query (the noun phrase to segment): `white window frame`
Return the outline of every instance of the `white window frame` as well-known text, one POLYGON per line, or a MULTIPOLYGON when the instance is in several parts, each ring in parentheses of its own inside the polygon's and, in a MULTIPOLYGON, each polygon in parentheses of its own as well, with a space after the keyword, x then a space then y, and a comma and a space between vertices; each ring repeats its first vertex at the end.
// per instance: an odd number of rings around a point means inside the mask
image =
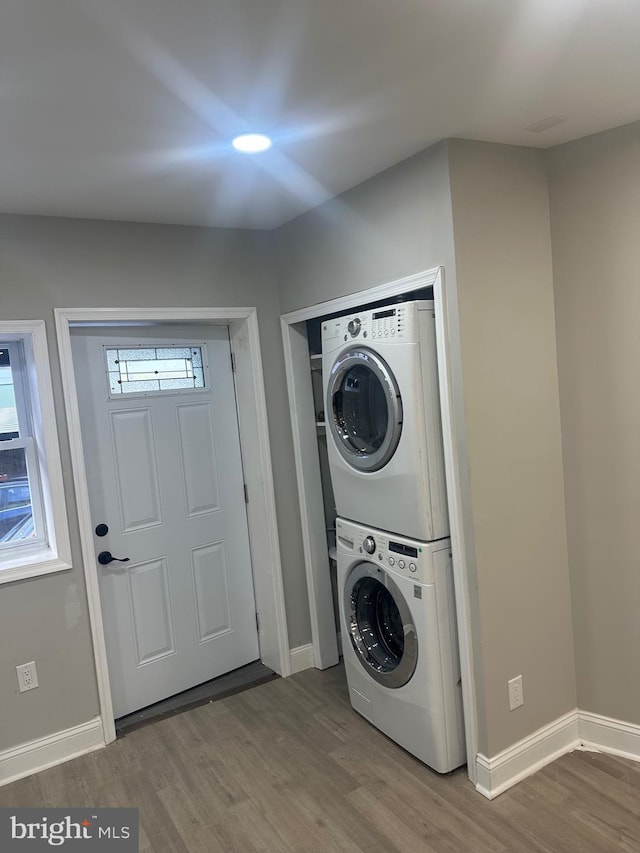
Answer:
MULTIPOLYGON (((49 362, 45 321, 1 321, 0 326, 0 347, 17 342, 21 344, 20 348, 12 348, 15 387, 17 392, 16 406, 26 406, 30 436, 3 442, 0 447, 25 447, 26 452, 35 523, 36 539, 31 538, 0 549, 0 584, 46 574, 68 570, 72 567, 68 526, 49 362), (16 364, 15 352, 21 352, 16 364)), ((22 420, 24 424, 25 414, 23 409, 22 420)))

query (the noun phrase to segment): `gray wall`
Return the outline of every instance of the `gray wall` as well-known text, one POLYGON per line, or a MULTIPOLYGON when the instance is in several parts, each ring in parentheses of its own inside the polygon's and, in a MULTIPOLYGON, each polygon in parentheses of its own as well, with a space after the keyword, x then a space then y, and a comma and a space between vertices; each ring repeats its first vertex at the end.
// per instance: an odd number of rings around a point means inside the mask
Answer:
POLYGON ((441 264, 453 270, 453 249, 446 144, 441 143, 408 159, 285 225, 273 233, 280 293, 280 305, 283 313, 372 287, 441 264))
POLYGON ((256 306, 258 310, 268 410, 290 643, 293 647, 310 641, 310 631, 294 468, 293 463, 276 285, 269 271, 267 237, 264 233, 31 217, 0 217, 0 316, 4 319, 46 319, 73 550, 73 571, 0 586, 0 750, 82 723, 99 713, 80 552, 53 318, 53 307, 217 306, 256 306), (18 694, 15 665, 35 659, 41 687, 27 694, 18 694))
POLYGON ((576 706, 574 662, 565 520, 547 179, 544 151, 460 140, 449 141, 449 155, 471 510, 473 519, 479 629, 475 647, 481 679, 478 697, 485 729, 479 733, 479 749, 490 757, 576 706), (524 705, 511 713, 509 709, 507 680, 522 674, 524 705))
POLYGON ((640 574, 638 570, 638 520, 640 516, 640 399, 638 388, 640 358, 640 122, 555 148, 549 154, 549 171, 558 346, 569 549, 576 647, 579 708, 640 725, 640 680, 637 676, 640 641, 640 574))

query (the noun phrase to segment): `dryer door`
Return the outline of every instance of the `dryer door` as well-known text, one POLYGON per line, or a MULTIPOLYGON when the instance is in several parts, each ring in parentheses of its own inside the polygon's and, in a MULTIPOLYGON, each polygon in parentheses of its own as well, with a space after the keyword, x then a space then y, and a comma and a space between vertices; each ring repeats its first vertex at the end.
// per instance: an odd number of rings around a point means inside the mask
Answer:
POLYGON ((393 373, 385 361, 377 353, 366 347, 354 346, 342 352, 335 361, 328 379, 327 392, 328 428, 339 452, 349 465, 357 470, 371 472, 381 469, 392 457, 399 443, 402 429, 402 403, 399 389, 393 373))
POLYGON ((399 688, 409 681, 415 670, 418 658, 418 646, 416 630, 407 602, 398 586, 382 568, 371 563, 363 562, 355 566, 345 580, 343 604, 348 633, 357 658, 362 666, 375 681, 389 688, 399 688))

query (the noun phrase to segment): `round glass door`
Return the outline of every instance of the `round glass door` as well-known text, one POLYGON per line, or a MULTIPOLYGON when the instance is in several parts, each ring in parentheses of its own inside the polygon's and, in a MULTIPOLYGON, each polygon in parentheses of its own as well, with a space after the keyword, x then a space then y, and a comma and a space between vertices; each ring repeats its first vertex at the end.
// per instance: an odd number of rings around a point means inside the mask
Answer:
POLYGON ((365 347, 347 349, 335 360, 329 379, 328 390, 329 428, 339 452, 352 467, 362 471, 377 471, 391 459, 399 443, 402 427, 402 403, 398 386, 390 369, 382 357, 365 347))
POLYGON ((347 581, 344 592, 344 608, 349 636, 357 658, 363 667, 373 679, 389 688, 399 688, 410 680, 417 666, 418 648, 416 632, 409 609, 401 592, 393 580, 378 567, 362 563, 353 569, 347 581))

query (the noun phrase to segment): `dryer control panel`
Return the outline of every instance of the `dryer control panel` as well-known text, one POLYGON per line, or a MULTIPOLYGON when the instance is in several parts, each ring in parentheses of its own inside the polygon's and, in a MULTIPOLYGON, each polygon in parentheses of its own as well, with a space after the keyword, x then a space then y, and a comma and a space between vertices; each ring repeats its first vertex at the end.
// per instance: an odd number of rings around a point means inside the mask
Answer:
POLYGON ((370 335, 372 339, 400 337, 403 338, 407 325, 407 313, 404 305, 400 304, 396 306, 376 310, 371 312, 370 317, 370 335))
POLYGON ((397 341, 404 343, 418 341, 418 311, 433 310, 434 302, 419 300, 410 302, 399 303, 378 308, 355 311, 347 315, 325 320, 322 324, 323 353, 336 346, 355 341, 362 343, 383 341, 389 343, 397 341))

